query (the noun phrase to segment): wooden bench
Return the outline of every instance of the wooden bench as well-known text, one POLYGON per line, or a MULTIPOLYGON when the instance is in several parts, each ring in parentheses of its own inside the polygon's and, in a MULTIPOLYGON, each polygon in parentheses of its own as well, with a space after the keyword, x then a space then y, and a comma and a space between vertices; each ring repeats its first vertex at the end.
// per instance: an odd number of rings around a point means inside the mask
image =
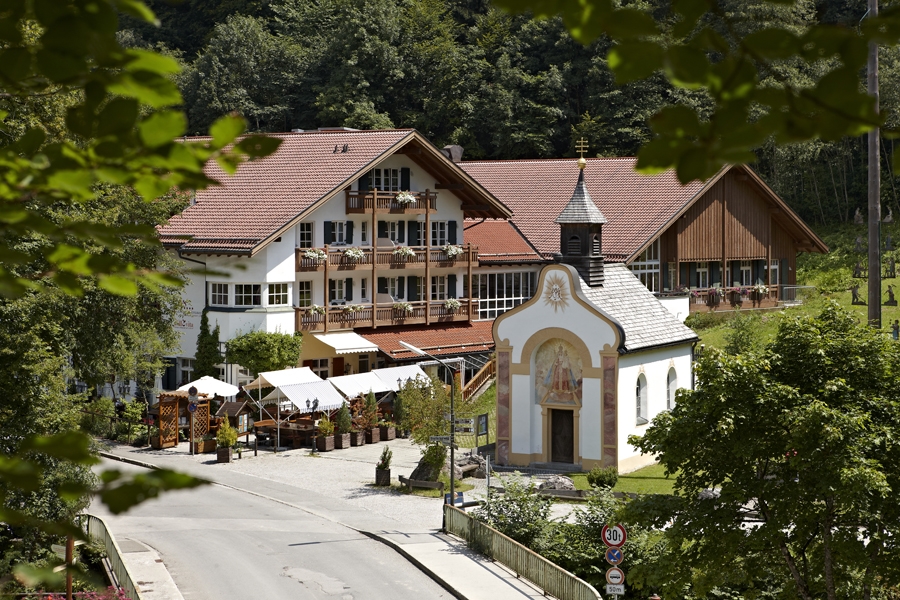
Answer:
POLYGON ((412 480, 400 475, 399 480, 402 485, 406 485, 410 491, 414 488, 427 489, 436 489, 443 493, 444 487, 444 482, 432 482, 428 481, 412 480))

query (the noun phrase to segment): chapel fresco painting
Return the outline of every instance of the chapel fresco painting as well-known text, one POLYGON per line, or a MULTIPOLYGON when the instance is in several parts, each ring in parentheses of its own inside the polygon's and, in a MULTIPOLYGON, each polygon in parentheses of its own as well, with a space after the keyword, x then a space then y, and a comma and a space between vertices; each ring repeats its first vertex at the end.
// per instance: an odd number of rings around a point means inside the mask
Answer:
POLYGON ((554 339, 546 342, 538 349, 535 359, 535 373, 536 399, 541 404, 545 403, 571 405, 581 404, 582 394, 582 361, 576 349, 569 343, 561 339, 554 339))

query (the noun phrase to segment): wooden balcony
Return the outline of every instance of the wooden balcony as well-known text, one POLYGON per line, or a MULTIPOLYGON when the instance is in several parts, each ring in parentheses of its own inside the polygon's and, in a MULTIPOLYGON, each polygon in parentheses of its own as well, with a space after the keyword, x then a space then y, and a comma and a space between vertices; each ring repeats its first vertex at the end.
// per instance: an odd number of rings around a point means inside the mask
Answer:
POLYGON ((780 307, 783 303, 781 297, 782 291, 779 285, 768 286, 768 291, 762 294, 754 290, 754 286, 747 286, 701 289, 689 290, 690 302, 690 312, 709 312, 719 310, 737 310, 769 309, 780 307))
POLYGON ((396 309, 393 304, 366 304, 323 307, 326 313, 318 314, 311 308, 295 308, 295 327, 297 331, 305 332, 332 331, 381 326, 426 324, 426 322, 439 323, 468 321, 471 315, 477 314, 478 300, 459 299, 460 308, 453 310, 444 307, 444 301, 425 301, 402 303, 410 306, 410 310, 396 309), (426 319, 426 310, 430 313, 426 319))
POLYGON ((346 214, 373 214, 389 213, 396 214, 423 214, 427 211, 431 213, 436 213, 436 199, 437 193, 427 190, 423 192, 408 192, 417 199, 410 203, 401 203, 397 201, 398 192, 388 192, 375 190, 365 191, 348 191, 346 193, 346 214))
POLYGON ((351 247, 360 250, 362 256, 353 259, 344 252, 350 247, 334 246, 323 248, 326 259, 306 258, 307 249, 296 248, 295 253, 295 272, 309 272, 326 271, 330 272, 361 270, 372 271, 374 259, 377 269, 424 269, 428 266, 438 268, 461 267, 459 268, 478 267, 478 248, 468 245, 462 247, 462 253, 451 257, 446 251, 440 248, 411 247, 413 254, 409 255, 396 252, 396 249, 380 249, 351 247))

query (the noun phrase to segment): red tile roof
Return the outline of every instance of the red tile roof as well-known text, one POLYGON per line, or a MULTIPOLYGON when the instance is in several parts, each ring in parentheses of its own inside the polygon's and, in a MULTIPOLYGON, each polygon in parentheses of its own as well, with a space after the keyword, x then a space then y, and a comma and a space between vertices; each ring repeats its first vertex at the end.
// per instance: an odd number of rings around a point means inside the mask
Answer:
POLYGON ((187 236, 194 236, 183 249, 199 251, 204 249, 246 251, 257 246, 330 192, 343 189, 369 164, 413 133, 413 130, 375 130, 371 131, 324 131, 276 134, 283 141, 278 151, 263 159, 242 163, 234 175, 229 177, 214 161, 207 164, 206 175, 224 184, 196 192, 196 202, 158 231, 164 244, 177 244, 187 236), (341 152, 346 144, 349 151, 341 152))
MULTIPOLYGON (((653 176, 640 175, 634 171, 635 158, 587 158, 585 177, 589 194, 608 221, 603 227, 603 253, 607 258, 623 260, 632 254, 702 190, 705 184, 697 181, 681 186, 672 170, 653 176)), ((559 225, 554 222, 571 197, 579 176, 577 158, 462 162, 460 166, 497 198, 513 210, 512 221, 539 252, 548 256, 559 251, 559 225)))
POLYGON ((492 351, 494 347, 492 329, 493 321, 474 321, 470 323, 421 325, 417 326, 395 327, 388 329, 355 329, 354 332, 377 345, 381 351, 396 360, 407 360, 421 357, 399 345, 401 340, 437 356, 492 351))
POLYGON ((464 238, 466 242, 478 247, 479 255, 479 260, 482 264, 491 263, 529 263, 545 261, 512 222, 504 220, 483 219, 479 220, 467 220, 464 225, 464 238))

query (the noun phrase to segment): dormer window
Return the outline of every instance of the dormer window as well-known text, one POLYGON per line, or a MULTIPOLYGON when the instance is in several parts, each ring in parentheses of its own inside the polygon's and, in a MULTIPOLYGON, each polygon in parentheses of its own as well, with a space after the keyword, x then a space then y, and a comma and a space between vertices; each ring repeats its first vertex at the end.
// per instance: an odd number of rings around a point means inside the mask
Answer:
POLYGON ((567 255, 581 255, 581 242, 579 236, 573 236, 568 239, 567 245, 567 255))

